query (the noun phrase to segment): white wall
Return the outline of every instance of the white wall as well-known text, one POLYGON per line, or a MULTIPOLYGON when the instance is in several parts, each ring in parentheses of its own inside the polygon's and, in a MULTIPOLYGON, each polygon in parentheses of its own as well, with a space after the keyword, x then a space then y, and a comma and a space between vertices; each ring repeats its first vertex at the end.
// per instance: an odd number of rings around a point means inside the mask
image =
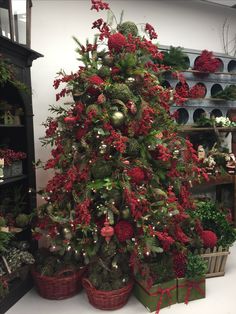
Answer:
MULTIPOLYGON (((95 32, 91 29, 92 22, 101 17, 106 18, 106 12, 95 13, 97 11, 90 11, 90 0, 33 0, 32 17, 32 48, 45 56, 33 62, 32 71, 33 105, 35 115, 34 120, 35 139, 36 159, 47 159, 50 148, 42 148, 40 143, 39 138, 44 135, 44 129, 42 125, 48 115, 48 108, 50 104, 55 104, 55 91, 52 85, 57 72, 62 68, 67 72, 76 70, 78 66, 75 50, 76 46, 71 35, 75 35, 81 42, 85 42, 86 37, 92 39, 95 32)), ((125 13, 124 20, 131 20, 137 23, 144 23, 148 22, 154 26, 159 36, 157 41, 161 44, 186 47, 200 50, 205 49, 218 52, 223 52, 222 37, 222 25, 227 17, 229 22, 230 39, 236 32, 236 9, 234 9, 202 2, 198 0, 111 0, 107 0, 118 19, 123 8, 125 13)), ((48 179, 48 174, 39 170, 37 173, 37 184, 38 188, 42 187, 48 179)))

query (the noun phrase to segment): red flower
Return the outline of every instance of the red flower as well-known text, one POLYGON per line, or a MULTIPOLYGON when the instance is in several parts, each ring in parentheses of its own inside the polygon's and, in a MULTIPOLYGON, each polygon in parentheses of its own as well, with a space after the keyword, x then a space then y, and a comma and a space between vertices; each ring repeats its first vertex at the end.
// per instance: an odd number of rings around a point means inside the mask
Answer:
POLYGON ((173 238, 166 232, 157 232, 159 231, 155 232, 155 234, 158 238, 161 243, 162 247, 163 247, 164 251, 168 251, 171 245, 175 242, 173 238))
POLYGON ((102 78, 96 75, 94 75, 89 78, 89 82, 94 85, 97 85, 98 86, 103 84, 104 82, 102 78))
POLYGON ((136 184, 141 184, 145 179, 145 174, 144 170, 139 167, 135 167, 131 169, 127 172, 127 173, 129 177, 130 177, 132 182, 136 184))
POLYGON ((173 259, 173 265, 175 273, 177 278, 181 278, 185 276, 186 268, 187 265, 186 256, 185 254, 181 252, 178 252, 174 254, 173 259))
POLYGON ((154 28, 148 23, 146 23, 145 27, 145 31, 149 33, 149 36, 151 40, 154 39, 158 38, 157 37, 157 35, 154 28))
POLYGON ((109 4, 104 2, 101 0, 91 0, 92 4, 91 10, 95 9, 98 13, 99 10, 109 10, 110 8, 109 9, 109 4))
POLYGON ((201 235, 201 238, 203 242, 204 247, 209 248, 214 248, 212 247, 216 246, 217 242, 217 237, 215 233, 209 230, 204 230, 201 235))
POLYGON ((132 225, 127 221, 119 221, 115 226, 114 228, 116 237, 118 238, 119 242, 124 242, 132 238, 134 234, 134 231, 132 225))
POLYGON ((110 36, 108 40, 108 46, 110 50, 116 52, 120 52, 125 46, 127 44, 126 37, 120 33, 115 33, 110 36))

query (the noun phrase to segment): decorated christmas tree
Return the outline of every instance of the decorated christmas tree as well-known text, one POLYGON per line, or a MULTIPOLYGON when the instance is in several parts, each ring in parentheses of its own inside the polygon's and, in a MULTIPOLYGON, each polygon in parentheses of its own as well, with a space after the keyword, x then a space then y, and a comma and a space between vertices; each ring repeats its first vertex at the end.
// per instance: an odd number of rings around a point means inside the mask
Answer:
MULTIPOLYGON (((49 109, 53 115, 46 120, 46 135, 43 140, 43 144, 52 146, 51 157, 44 166, 45 170, 54 168, 54 175, 42 193, 46 202, 37 211, 38 219, 34 234, 39 239, 43 234, 50 238, 49 252, 55 256, 60 256, 60 261, 77 261, 90 265, 88 277, 92 285, 99 290, 114 290, 126 285, 134 272, 145 269, 144 265, 160 261, 161 266, 166 268, 169 276, 176 267, 172 264, 185 254, 186 246, 191 246, 196 239, 199 225, 184 212, 194 207, 188 193, 192 181, 199 180, 205 175, 192 144, 187 140, 179 136, 175 116, 170 114, 169 109, 174 100, 177 104, 182 100, 178 93, 161 85, 165 71, 171 71, 171 67, 163 64, 163 54, 153 41, 158 37, 154 29, 148 22, 140 32, 135 23, 128 21, 112 26, 100 18, 93 23, 92 29, 98 30, 93 43, 81 44, 77 38, 78 50, 82 64, 76 73, 67 74, 62 72, 54 83, 58 101, 66 95, 73 95, 74 101, 70 104, 53 106, 49 109)), ((92 0, 92 10, 110 10, 109 5, 101 0, 92 0)), ((144 276, 151 273, 143 271, 144 276)))

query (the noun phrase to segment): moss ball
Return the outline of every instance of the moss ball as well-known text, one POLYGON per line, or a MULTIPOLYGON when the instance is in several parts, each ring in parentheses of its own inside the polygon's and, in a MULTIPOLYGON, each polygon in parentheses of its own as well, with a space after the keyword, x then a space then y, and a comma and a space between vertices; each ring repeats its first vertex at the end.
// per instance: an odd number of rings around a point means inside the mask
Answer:
POLYGON ((110 88, 109 93, 111 98, 114 99, 118 99, 124 102, 125 103, 130 100, 132 99, 133 95, 129 88, 126 84, 120 83, 116 83, 110 88))
POLYGON ((96 162, 95 163, 91 170, 92 174, 94 179, 102 179, 111 175, 112 169, 111 164, 108 162, 101 160, 100 160, 96 162))
POLYGON ((105 65, 101 67, 98 71, 98 75, 102 78, 104 78, 102 79, 106 78, 110 76, 110 67, 105 65))
POLYGON ((129 36, 127 35, 130 34, 134 36, 137 36, 138 34, 138 29, 135 23, 130 21, 127 21, 123 23, 118 26, 118 31, 125 36, 129 36))
POLYGON ((23 228, 27 226, 29 222, 29 216, 26 214, 19 214, 16 218, 16 225, 21 228, 23 228))

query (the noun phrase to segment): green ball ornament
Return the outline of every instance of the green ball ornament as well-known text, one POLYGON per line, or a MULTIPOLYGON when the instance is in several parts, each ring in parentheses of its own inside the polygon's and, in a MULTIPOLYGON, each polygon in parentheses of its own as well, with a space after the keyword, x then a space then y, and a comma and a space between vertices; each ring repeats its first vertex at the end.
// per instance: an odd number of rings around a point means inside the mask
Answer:
POLYGON ((125 120, 125 117, 123 113, 119 111, 115 111, 117 112, 112 113, 111 117, 111 121, 113 126, 118 127, 124 124, 125 120))
POLYGON ((126 21, 126 22, 121 23, 123 24, 118 25, 118 31, 125 36, 128 36, 130 34, 136 37, 138 34, 138 29, 135 23, 130 21, 126 21))
POLYGON ((66 227, 64 228, 63 229, 63 235, 66 240, 71 240, 72 238, 72 234, 70 229, 66 227))

